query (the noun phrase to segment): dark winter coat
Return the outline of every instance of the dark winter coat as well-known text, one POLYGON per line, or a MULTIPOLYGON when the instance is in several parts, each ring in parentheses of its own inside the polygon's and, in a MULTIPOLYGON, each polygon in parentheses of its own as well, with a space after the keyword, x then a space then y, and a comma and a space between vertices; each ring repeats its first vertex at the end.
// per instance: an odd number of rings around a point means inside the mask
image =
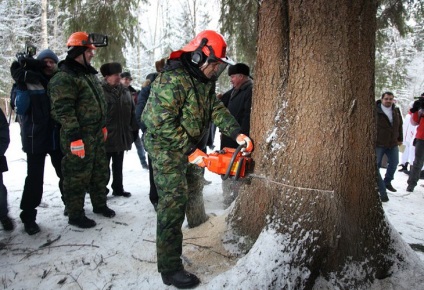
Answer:
MULTIPOLYGON (((250 132, 250 116, 251 112, 252 96, 253 83, 251 80, 247 80, 238 90, 234 89, 234 88, 228 91, 222 96, 221 100, 240 125, 242 130, 239 132, 248 136, 249 136, 250 132)), ((236 148, 239 146, 230 136, 222 135, 221 142, 221 149, 225 147, 236 148)))
POLYGON ((142 130, 143 134, 146 130, 146 125, 142 122, 141 117, 149 97, 151 88, 151 82, 153 82, 149 80, 143 86, 138 95, 137 100, 135 112, 136 120, 139 127, 142 130))
POLYGON ((131 146, 134 140, 134 131, 138 132, 138 126, 135 120, 135 105, 129 89, 120 84, 115 87, 110 86, 105 80, 102 84, 107 105, 107 116, 106 127, 108 131, 108 136, 106 142, 106 152, 120 152, 131 149, 131 146))
POLYGON ((30 71, 21 67, 19 63, 15 61, 11 67, 12 76, 19 87, 30 90, 30 105, 25 114, 19 116, 19 120, 21 127, 21 139, 24 152, 33 154, 44 153, 60 149, 60 138, 59 140, 60 125, 52 119, 50 114, 51 106, 50 98, 47 94, 47 87, 50 77, 43 74, 41 64, 39 68, 35 67, 30 71))
POLYGON ((393 118, 393 124, 390 123, 389 119, 386 115, 381 108, 382 104, 380 99, 376 103, 377 117, 377 144, 376 142, 377 147, 383 147, 388 148, 398 146, 398 142, 403 142, 403 129, 402 131, 403 122, 401 114, 399 108, 392 104, 393 118))
POLYGON ((10 142, 9 130, 9 126, 6 118, 2 110, 0 108, 0 173, 8 170, 7 161, 5 156, 4 156, 10 142))

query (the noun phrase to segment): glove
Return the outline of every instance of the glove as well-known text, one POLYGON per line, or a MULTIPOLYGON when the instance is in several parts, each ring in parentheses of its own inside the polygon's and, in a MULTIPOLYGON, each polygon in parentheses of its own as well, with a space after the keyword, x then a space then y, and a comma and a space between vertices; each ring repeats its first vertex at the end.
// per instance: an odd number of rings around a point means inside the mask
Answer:
POLYGON ((410 110, 411 113, 415 113, 416 112, 420 109, 422 105, 422 101, 420 100, 416 100, 413 105, 411 109, 410 110))
POLYGON ((23 66, 24 66, 25 62, 25 53, 19 52, 21 53, 17 53, 16 56, 16 58, 19 64, 23 66))
POLYGON ((208 157, 208 155, 199 149, 196 149, 195 151, 188 156, 188 159, 191 164, 195 164, 201 167, 205 167, 206 165, 203 159, 203 158, 208 157))
POLYGON ((106 141, 108 136, 108 132, 106 127, 103 127, 102 129, 103 137, 104 141, 106 141))
POLYGON ((251 152, 253 149, 253 144, 251 139, 247 136, 243 134, 239 134, 238 136, 237 134, 236 142, 240 145, 246 145, 246 147, 241 150, 244 152, 251 152))
POLYGON ((81 158, 83 158, 85 157, 85 153, 84 144, 82 140, 83 139, 78 139, 80 140, 73 141, 70 146, 71 152, 72 154, 77 156, 81 158))

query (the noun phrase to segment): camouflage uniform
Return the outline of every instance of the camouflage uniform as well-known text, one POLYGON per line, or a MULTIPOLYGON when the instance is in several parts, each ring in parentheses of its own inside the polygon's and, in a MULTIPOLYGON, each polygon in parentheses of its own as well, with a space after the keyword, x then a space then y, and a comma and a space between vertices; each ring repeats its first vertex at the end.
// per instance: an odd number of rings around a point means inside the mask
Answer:
POLYGON ((73 60, 67 59, 59 65, 60 70, 51 80, 48 86, 48 91, 51 98, 52 109, 51 113, 53 118, 62 125, 60 137, 62 150, 65 156, 62 161, 62 170, 64 177, 63 188, 70 220, 84 216, 84 206, 85 192, 89 192, 93 208, 100 208, 106 206, 106 194, 105 189, 107 185, 109 171, 102 131, 106 121, 106 104, 100 82, 96 75, 97 71, 91 67, 86 67, 73 60), (85 150, 85 158, 81 158, 71 153, 70 148, 71 142, 79 139, 83 139, 85 150))
POLYGON ((145 136, 145 146, 152 161, 155 183, 157 187, 159 198, 157 221, 157 249, 158 271, 164 273, 175 271, 183 269, 181 258, 183 237, 181 227, 184 220, 188 199, 194 198, 188 195, 195 192, 194 187, 198 186, 199 180, 203 176, 199 167, 188 163, 187 154, 195 148, 197 144, 205 133, 211 121, 219 127, 226 135, 236 137, 240 129, 238 124, 220 101, 215 96, 215 82, 202 83, 191 77, 183 67, 162 72, 153 83, 150 96, 142 116, 142 120, 147 128, 145 136))

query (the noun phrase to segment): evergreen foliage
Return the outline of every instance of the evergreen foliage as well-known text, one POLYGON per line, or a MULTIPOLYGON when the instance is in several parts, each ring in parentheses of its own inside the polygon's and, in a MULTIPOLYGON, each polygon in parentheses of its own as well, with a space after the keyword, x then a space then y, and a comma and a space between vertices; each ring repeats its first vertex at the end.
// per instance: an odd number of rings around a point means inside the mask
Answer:
POLYGON ((259 1, 255 0, 239 1, 225 0, 221 0, 221 15, 220 17, 221 31, 225 36, 229 49, 229 55, 237 62, 243 62, 247 64, 251 67, 251 70, 253 73, 256 59, 256 44, 258 32, 257 29, 257 21, 259 6, 259 1))
POLYGON ((119 1, 119 0, 106 1, 88 0, 63 0, 61 4, 64 9, 68 12, 65 24, 67 35, 77 31, 85 31, 89 33, 100 33, 108 35, 109 39, 109 46, 96 50, 96 56, 93 60, 96 65, 99 66, 104 63, 114 61, 119 62, 125 66, 126 62, 123 51, 127 43, 134 45, 137 41, 136 27, 138 23, 136 18, 132 13, 142 0, 119 1))

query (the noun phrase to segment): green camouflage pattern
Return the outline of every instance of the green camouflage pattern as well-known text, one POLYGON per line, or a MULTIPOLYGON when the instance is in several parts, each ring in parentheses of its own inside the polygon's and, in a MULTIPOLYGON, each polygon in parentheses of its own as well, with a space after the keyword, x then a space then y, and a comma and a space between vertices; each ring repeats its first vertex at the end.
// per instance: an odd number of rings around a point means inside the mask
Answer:
POLYGON ((181 150, 185 152, 189 149, 192 142, 197 142, 202 136, 202 134, 211 121, 219 128, 221 132, 228 136, 234 136, 239 132, 240 128, 237 122, 220 100, 216 98, 214 81, 206 84, 198 82, 187 74, 183 68, 177 68, 177 69, 161 73, 152 84, 150 95, 148 101, 141 117, 147 128, 145 139, 147 150, 153 150, 152 146, 156 146, 160 150, 181 150), (196 98, 196 89, 197 89, 199 99, 196 98), (196 84, 195 89, 193 85, 193 80, 196 84), (190 135, 193 140, 189 140, 190 135))
POLYGON ((62 170, 64 178, 63 187, 64 195, 69 218, 77 218, 84 215, 84 202, 86 192, 89 192, 91 201, 93 208, 100 208, 106 206, 107 193, 106 189, 109 178, 109 165, 106 156, 105 144, 103 138, 103 134, 101 130, 87 134, 83 134, 83 139, 85 151, 85 158, 80 158, 70 152, 70 143, 65 136, 65 134, 61 134, 61 143, 64 154, 62 161, 62 170))
POLYGON ((95 130, 104 127, 106 123, 107 104, 106 103, 100 81, 95 74, 83 74, 73 75, 63 71, 59 71, 53 76, 48 85, 48 93, 51 99, 51 114, 54 119, 62 125, 62 132, 71 139, 74 136, 80 133, 83 128, 95 130))
MULTIPOLYGON (((203 179, 203 169, 188 163, 187 150, 201 138, 204 131, 211 121, 217 125, 222 132, 234 137, 240 129, 237 122, 215 95, 215 84, 211 82, 206 84, 198 82, 190 77, 182 67, 174 70, 162 72, 153 83, 149 99, 141 117, 147 128, 145 135, 145 146, 152 161, 153 174, 159 197, 157 216, 157 255, 158 271, 164 273, 179 270, 183 268, 181 259, 183 235, 181 229, 188 206, 194 206, 197 200, 202 199, 203 179), (195 94, 197 88, 198 100, 195 94), (192 86, 195 81, 196 89, 192 86)), ((188 212, 188 218, 192 218, 188 212)))
POLYGON ((62 125, 60 134, 61 148, 64 155, 62 162, 62 170, 64 178, 63 186, 64 196, 69 218, 77 218, 84 215, 84 205, 85 193, 89 191, 93 207, 102 207, 106 205, 106 188, 108 181, 109 170, 102 130, 105 125, 106 117, 106 104, 99 79, 94 74, 80 73, 74 74, 59 70, 50 81, 48 87, 52 107, 51 114, 54 119, 62 125), (70 142, 80 138, 84 141, 85 158, 81 159, 70 152, 70 142))

